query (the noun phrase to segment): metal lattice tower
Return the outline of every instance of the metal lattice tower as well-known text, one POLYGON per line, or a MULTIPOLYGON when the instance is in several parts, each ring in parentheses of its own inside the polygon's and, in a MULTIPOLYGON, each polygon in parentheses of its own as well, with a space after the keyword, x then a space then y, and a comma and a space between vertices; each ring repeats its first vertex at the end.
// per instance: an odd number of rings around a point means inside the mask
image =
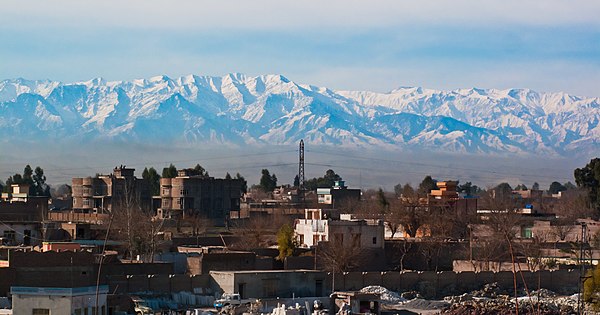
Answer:
POLYGON ((304 201, 304 187, 305 181, 304 160, 304 144, 303 139, 300 140, 299 149, 299 169, 298 173, 299 183, 299 192, 301 200, 304 201))

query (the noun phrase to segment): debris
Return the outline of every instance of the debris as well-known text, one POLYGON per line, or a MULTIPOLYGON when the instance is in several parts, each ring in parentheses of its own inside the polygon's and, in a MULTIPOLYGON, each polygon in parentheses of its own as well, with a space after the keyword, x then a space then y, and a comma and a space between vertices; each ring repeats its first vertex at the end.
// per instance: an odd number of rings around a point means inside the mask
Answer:
POLYGON ((365 293, 374 293, 379 295, 382 303, 387 304, 398 304, 406 301, 407 299, 403 298, 397 293, 389 290, 384 287, 380 286, 368 286, 360 290, 360 292, 365 293))

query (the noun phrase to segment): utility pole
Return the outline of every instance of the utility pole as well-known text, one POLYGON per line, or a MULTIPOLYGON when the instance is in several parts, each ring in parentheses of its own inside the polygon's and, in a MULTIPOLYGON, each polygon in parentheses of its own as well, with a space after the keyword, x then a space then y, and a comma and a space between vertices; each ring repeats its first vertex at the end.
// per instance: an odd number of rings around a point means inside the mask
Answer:
POLYGON ((585 260, 583 256, 584 254, 584 244, 586 240, 587 236, 587 226, 585 222, 581 222, 581 232, 580 249, 578 262, 580 266, 580 274, 579 285, 578 289, 579 289, 577 309, 577 314, 582 314, 584 311, 584 307, 585 303, 582 296, 584 293, 584 284, 586 279, 585 272, 585 266, 584 264, 585 260))
POLYGON ((299 149, 299 169, 298 173, 299 183, 298 191, 300 199, 301 202, 304 207, 305 204, 305 197, 304 193, 305 187, 304 188, 305 180, 304 159, 304 144, 303 139, 300 140, 299 149))

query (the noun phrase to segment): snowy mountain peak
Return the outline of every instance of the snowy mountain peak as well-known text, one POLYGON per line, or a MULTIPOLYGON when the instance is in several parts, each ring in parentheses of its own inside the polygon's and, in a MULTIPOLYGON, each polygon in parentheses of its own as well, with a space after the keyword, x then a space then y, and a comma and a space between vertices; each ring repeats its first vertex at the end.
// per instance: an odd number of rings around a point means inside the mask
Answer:
POLYGON ((400 87, 386 93, 363 91, 339 91, 307 84, 298 84, 279 74, 252 76, 231 72, 223 77, 188 75, 172 79, 165 75, 129 81, 109 81, 99 78, 77 83, 16 79, 0 81, 0 132, 7 136, 65 137, 75 139, 115 139, 135 141, 152 141, 156 139, 187 143, 214 142, 233 144, 257 144, 295 143, 300 139, 314 143, 353 146, 380 146, 483 153, 502 152, 539 153, 559 155, 598 153, 600 146, 600 99, 572 96, 565 93, 541 93, 526 89, 489 89, 473 88, 442 91, 417 87, 400 87))

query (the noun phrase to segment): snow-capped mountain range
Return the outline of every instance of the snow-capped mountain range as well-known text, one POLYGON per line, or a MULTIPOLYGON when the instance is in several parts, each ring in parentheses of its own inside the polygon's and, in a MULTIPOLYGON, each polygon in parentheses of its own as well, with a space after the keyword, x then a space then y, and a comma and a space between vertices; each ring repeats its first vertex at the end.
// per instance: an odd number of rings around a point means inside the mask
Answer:
POLYGON ((339 91, 293 82, 280 75, 247 76, 240 74, 230 74, 222 77, 190 75, 173 79, 163 76, 127 81, 108 82, 102 79, 73 83, 16 79, 0 81, 0 132, 5 140, 17 137, 21 139, 71 139, 81 141, 101 139, 147 142, 162 141, 169 143, 220 143, 230 145, 255 144, 295 144, 301 139, 308 143, 340 145, 354 147, 377 146, 409 149, 413 148, 472 153, 495 153, 499 152, 536 153, 565 156, 600 152, 600 98, 584 98, 561 93, 540 93, 526 89, 464 89, 442 91, 411 87, 404 87, 385 93, 362 91, 339 91))

